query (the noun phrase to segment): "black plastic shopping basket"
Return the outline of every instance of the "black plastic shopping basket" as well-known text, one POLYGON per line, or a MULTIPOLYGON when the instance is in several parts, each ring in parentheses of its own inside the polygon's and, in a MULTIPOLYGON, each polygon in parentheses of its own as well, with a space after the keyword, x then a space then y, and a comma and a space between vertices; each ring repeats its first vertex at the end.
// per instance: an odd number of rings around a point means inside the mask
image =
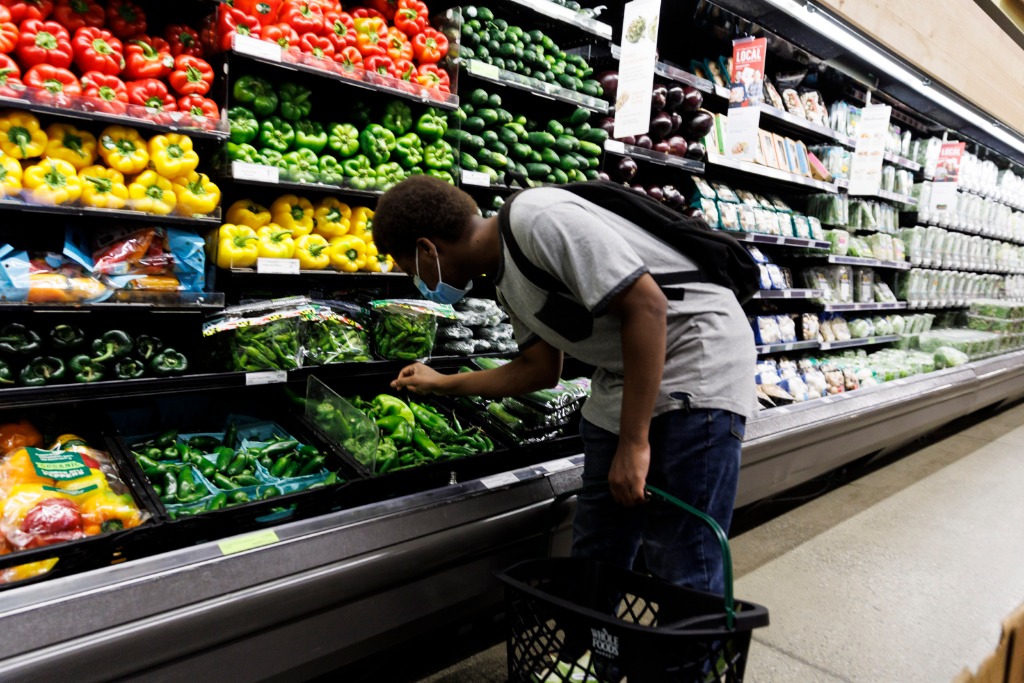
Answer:
MULTIPOLYGON (((722 548, 725 583, 724 597, 672 585, 660 579, 582 558, 546 558, 524 561, 499 574, 506 587, 509 680, 513 683, 709 683, 713 681, 742 682, 753 629, 768 625, 768 611, 763 606, 734 600, 731 555, 726 535, 711 517, 657 488, 646 487, 652 497, 677 506, 699 518, 714 531, 722 548)), ((556 505, 579 490, 556 498, 556 505)))

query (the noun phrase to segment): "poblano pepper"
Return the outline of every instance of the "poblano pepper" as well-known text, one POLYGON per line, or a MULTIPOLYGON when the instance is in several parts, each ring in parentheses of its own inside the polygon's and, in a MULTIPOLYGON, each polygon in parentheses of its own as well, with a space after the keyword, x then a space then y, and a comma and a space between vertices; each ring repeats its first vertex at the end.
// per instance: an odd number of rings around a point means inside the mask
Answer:
POLYGON ((285 83, 279 88, 280 102, 279 112, 283 118, 295 121, 308 117, 311 111, 312 105, 311 101, 312 91, 307 87, 294 83, 285 83))
POLYGON ((374 167, 387 162, 391 152, 396 146, 397 142, 393 132, 379 124, 370 124, 360 134, 360 149, 374 167))
POLYGON ((72 358, 69 363, 71 369, 74 373, 74 380, 79 383, 90 383, 104 379, 105 369, 102 363, 84 354, 82 354, 72 358))
POLYGON ((121 380, 134 379, 141 377, 145 371, 145 361, 137 359, 123 359, 115 365, 114 371, 116 378, 121 380))
POLYGON ((60 359, 53 357, 38 357, 31 360, 21 371, 19 377, 21 383, 27 386, 41 386, 61 380, 65 373, 65 365, 60 359))
POLYGON ((9 323, 0 330, 0 351, 10 354, 27 355, 37 352, 40 348, 40 338, 37 333, 18 323, 9 323))
POLYGON ((448 129, 448 124, 447 117, 441 114, 434 108, 428 108, 424 114, 420 116, 416 123, 415 131, 423 141, 429 144, 436 142, 442 138, 448 129))
POLYGON ((397 136, 403 135, 411 128, 413 123, 411 110, 408 104, 401 100, 393 100, 385 106, 384 113, 381 122, 384 127, 389 130, 397 136))
POLYGON ((155 357, 163 347, 163 343, 158 338, 147 335, 140 335, 135 342, 135 354, 144 361, 148 361, 155 357))
POLYGON ((9 365, 4 361, 0 359, 0 385, 8 385, 14 383, 13 373, 9 365))
POLYGON ((333 123, 328 126, 328 147, 338 158, 348 158, 358 153, 360 149, 359 134, 359 130, 351 124, 333 123))
POLYGON ((261 122, 259 139, 261 146, 278 151, 283 154, 289 150, 295 141, 295 132, 292 125, 278 116, 272 116, 261 122))
POLYGON ((301 120, 294 126, 295 130, 295 147, 308 149, 317 154, 323 151, 328 142, 328 136, 323 127, 320 123, 307 120, 301 120))
POLYGON ((112 330, 105 333, 98 339, 94 340, 92 345, 93 359, 98 362, 103 362, 118 358, 122 358, 128 355, 133 349, 133 340, 128 334, 120 330, 112 330))
POLYGON ((394 153, 399 164, 406 169, 410 169, 420 164, 423 160, 423 148, 421 139, 415 133, 409 133, 396 139, 396 147, 394 153))
POLYGON ((151 360, 150 366, 156 375, 161 376, 180 374, 186 371, 188 367, 188 362, 186 357, 182 353, 178 352, 171 348, 166 348, 151 360))
POLYGON ((67 350, 74 349, 82 345, 85 341, 85 336, 83 331, 76 326, 64 324, 61 324, 54 327, 50 332, 49 336, 51 346, 56 349, 67 350))

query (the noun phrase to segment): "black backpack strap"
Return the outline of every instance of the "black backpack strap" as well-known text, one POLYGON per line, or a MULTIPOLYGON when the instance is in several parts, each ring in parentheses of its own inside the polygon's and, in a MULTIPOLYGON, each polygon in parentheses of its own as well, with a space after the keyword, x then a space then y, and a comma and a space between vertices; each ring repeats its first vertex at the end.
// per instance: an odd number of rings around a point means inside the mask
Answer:
POLYGON ((516 193, 507 200, 500 210, 498 216, 499 229, 503 240, 517 268, 527 279, 545 291, 569 294, 569 289, 564 283, 532 262, 523 252, 512 232, 510 220, 510 211, 513 203, 520 193, 516 193))

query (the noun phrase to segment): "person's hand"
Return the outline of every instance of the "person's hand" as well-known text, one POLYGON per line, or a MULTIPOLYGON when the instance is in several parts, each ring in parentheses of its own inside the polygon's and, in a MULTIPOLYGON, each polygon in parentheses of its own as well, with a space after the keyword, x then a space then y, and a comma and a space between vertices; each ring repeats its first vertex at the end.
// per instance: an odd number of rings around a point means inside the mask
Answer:
POLYGON ((405 389, 418 394, 443 394, 446 376, 421 363, 414 363, 402 369, 397 378, 390 383, 393 389, 405 389))
POLYGON ((612 496, 617 503, 626 507, 630 507, 645 502, 645 496, 644 488, 650 464, 650 447, 648 443, 633 445, 624 444, 621 440, 612 462, 608 478, 612 496))

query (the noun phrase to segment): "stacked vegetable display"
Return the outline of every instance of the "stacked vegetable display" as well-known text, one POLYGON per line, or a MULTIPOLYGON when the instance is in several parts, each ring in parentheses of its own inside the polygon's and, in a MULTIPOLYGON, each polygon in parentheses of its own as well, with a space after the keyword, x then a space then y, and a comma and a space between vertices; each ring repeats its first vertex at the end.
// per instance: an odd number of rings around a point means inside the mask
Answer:
POLYGON ((276 87, 264 78, 244 76, 233 85, 234 106, 228 112, 232 139, 227 148, 228 160, 278 167, 283 177, 294 182, 317 182, 333 185, 342 185, 359 190, 387 190, 410 174, 426 173, 454 184, 450 171, 455 162, 452 147, 442 138, 448 129, 447 117, 431 107, 416 116, 405 100, 392 100, 375 110, 364 102, 355 102, 343 115, 342 122, 323 123, 312 120, 312 90, 299 84, 289 83, 276 87))
POLYGON ((587 109, 577 108, 567 117, 545 121, 514 114, 502 108, 502 97, 479 88, 470 92, 461 104, 457 114, 461 120, 461 129, 449 128, 446 137, 460 148, 460 165, 463 170, 483 172, 488 175, 492 184, 504 182, 507 177, 521 185, 532 186, 539 183, 559 184, 597 178, 603 142, 609 137, 604 130, 592 127, 588 121, 591 114, 587 109))
POLYGON ((165 347, 162 341, 154 336, 142 335, 135 337, 121 330, 113 329, 93 338, 88 337, 81 328, 70 324, 59 324, 49 329, 44 335, 20 323, 8 323, 0 329, 0 387, 18 384, 25 386, 39 386, 63 383, 91 383, 106 380, 124 380, 150 376, 162 377, 183 374, 188 368, 188 361, 184 354, 165 347))
POLYGON ((129 209, 160 215, 175 213, 185 216, 206 215, 214 212, 220 203, 220 190, 206 174, 196 171, 200 161, 189 136, 175 133, 155 135, 147 141, 135 129, 115 125, 104 128, 98 136, 67 123, 52 123, 44 129, 38 118, 29 112, 7 111, 0 114, 0 197, 20 197, 31 203, 50 205, 74 205, 111 209, 129 209))
POLYGON ((259 258, 297 258, 302 270, 323 270, 329 268, 343 272, 390 272, 395 264, 389 255, 379 253, 373 239, 372 228, 373 210, 364 206, 351 206, 334 197, 321 198, 316 204, 306 198, 290 194, 279 197, 268 208, 248 199, 238 200, 227 210, 226 222, 217 233, 215 259, 218 267, 227 269, 253 267, 259 258))
POLYGON ((0 11, 0 96, 74 107, 81 103, 86 110, 161 119, 168 112, 183 112, 207 119, 196 123, 213 126, 218 118, 218 106, 207 96, 215 79, 212 66, 205 60, 197 31, 182 25, 167 26, 162 37, 147 33, 148 25, 144 9, 129 0, 111 0, 104 6, 92 0, 48 0, 41 2, 8 2, 0 11))
POLYGON ((548 36, 538 30, 525 31, 517 26, 511 26, 503 19, 497 18, 488 7, 462 6, 463 19, 459 59, 476 59, 503 69, 593 97, 601 97, 606 94, 600 83, 592 78, 593 70, 580 55, 566 53, 548 36))
POLYGON ((449 74, 437 64, 448 54, 448 38, 429 25, 429 9, 419 0, 372 0, 364 7, 350 7, 344 12, 340 2, 324 0, 297 0, 262 2, 243 0, 218 7, 214 41, 217 49, 230 50, 235 34, 256 38, 276 44, 293 54, 303 56, 302 63, 345 75, 363 70, 384 77, 406 82, 409 86, 446 93, 450 91, 449 74))

